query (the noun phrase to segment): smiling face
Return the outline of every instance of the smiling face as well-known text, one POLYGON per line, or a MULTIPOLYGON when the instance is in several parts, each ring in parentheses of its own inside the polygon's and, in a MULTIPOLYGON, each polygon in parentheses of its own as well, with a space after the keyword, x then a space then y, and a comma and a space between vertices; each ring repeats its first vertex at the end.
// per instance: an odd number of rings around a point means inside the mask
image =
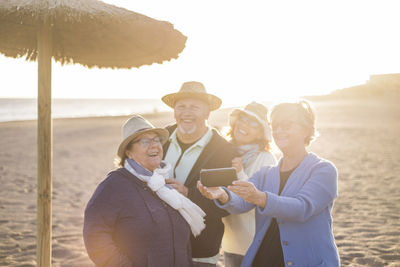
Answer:
POLYGON ((297 151, 304 148, 309 144, 311 136, 313 136, 314 132, 315 117, 313 113, 305 108, 302 103, 284 103, 278 105, 272 110, 271 117, 272 132, 275 143, 283 153, 293 151, 297 151))
POLYGON ((305 147, 306 145, 305 140, 309 134, 309 130, 304 126, 295 121, 287 120, 282 121, 272 121, 272 131, 274 140, 279 149, 283 152, 290 150, 296 150, 301 147, 305 147))
POLYGON ((174 116, 177 124, 178 130, 181 134, 186 135, 191 135, 195 137, 202 135, 207 128, 206 122, 208 119, 210 113, 208 104, 203 101, 196 99, 188 98, 178 100, 175 104, 174 111, 174 116))
POLYGON ((233 127, 233 134, 232 136, 236 144, 239 145, 253 144, 257 142, 258 140, 262 140, 263 138, 263 130, 261 126, 255 119, 250 116, 244 115, 245 114, 240 114, 237 119, 236 118, 235 124, 233 127))
POLYGON ((153 132, 148 132, 150 133, 145 133, 136 138, 132 145, 125 152, 128 158, 133 159, 149 171, 153 171, 159 166, 162 159, 163 154, 163 150, 161 142, 160 142, 157 134, 153 132))

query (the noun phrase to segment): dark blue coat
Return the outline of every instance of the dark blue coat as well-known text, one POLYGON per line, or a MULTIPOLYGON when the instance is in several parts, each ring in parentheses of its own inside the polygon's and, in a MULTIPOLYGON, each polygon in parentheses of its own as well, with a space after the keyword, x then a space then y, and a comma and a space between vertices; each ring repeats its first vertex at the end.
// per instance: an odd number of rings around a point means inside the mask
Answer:
POLYGON ((191 266, 190 227, 179 213, 161 200, 145 183, 141 181, 123 167, 109 173, 106 179, 99 185, 88 203, 85 211, 83 235, 86 248, 89 256, 96 266, 111 266, 115 267, 130 266, 191 266))

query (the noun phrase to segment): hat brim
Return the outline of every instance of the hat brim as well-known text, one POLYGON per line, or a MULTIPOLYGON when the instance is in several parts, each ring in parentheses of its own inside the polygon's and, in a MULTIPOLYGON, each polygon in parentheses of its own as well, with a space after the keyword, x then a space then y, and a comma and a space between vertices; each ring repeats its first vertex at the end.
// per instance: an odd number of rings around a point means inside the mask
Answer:
POLYGON ((176 92, 178 93, 174 93, 168 94, 162 97, 162 101, 170 107, 173 108, 175 107, 175 104, 178 100, 186 98, 193 98, 202 100, 208 103, 211 112, 212 111, 218 109, 221 105, 222 104, 222 100, 216 96, 211 94, 206 93, 186 92, 176 92))
POLYGON ((229 125, 232 127, 236 121, 240 113, 243 113, 250 116, 255 119, 259 122, 263 129, 264 134, 264 138, 269 141, 273 140, 272 139, 272 136, 270 127, 268 121, 264 121, 256 114, 250 111, 243 109, 235 109, 231 112, 229 120, 229 125))
POLYGON ((129 136, 123 140, 119 146, 117 154, 120 158, 122 158, 125 152, 126 146, 133 140, 139 136, 145 133, 155 132, 153 133, 155 133, 162 138, 162 146, 167 141, 169 136, 169 132, 165 129, 161 128, 148 128, 135 133, 129 136))

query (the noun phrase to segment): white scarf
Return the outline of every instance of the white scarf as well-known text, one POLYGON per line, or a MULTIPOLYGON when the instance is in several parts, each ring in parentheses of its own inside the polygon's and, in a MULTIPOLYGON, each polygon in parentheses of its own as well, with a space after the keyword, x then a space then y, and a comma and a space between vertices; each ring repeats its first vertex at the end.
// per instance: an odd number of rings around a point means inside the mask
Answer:
POLYGON ((250 163, 251 164, 256 159, 259 153, 262 153, 258 144, 248 144, 246 145, 242 145, 237 147, 237 150, 240 155, 242 159, 242 162, 244 169, 247 169, 250 163))
POLYGON ((173 208, 177 210, 187 222, 190 226, 192 232, 194 236, 198 236, 205 227, 204 220, 204 216, 206 215, 202 209, 190 200, 173 188, 165 186, 165 180, 171 167, 172 166, 168 163, 164 161, 161 162, 165 163, 160 165, 164 167, 160 167, 154 170, 152 176, 148 176, 140 174, 126 161, 125 162, 124 167, 135 176, 141 180, 147 183, 147 186, 158 195, 161 199, 167 203, 173 208))

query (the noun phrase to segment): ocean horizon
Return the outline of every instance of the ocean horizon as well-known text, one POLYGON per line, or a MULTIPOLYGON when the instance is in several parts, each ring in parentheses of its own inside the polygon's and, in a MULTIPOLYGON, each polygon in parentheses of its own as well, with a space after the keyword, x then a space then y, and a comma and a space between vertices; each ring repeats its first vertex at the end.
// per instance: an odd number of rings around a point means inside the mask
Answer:
MULTIPOLYGON (((52 100, 52 118, 69 118, 88 117, 111 116, 121 116, 135 114, 155 113, 160 112, 171 111, 171 109, 159 99, 66 99, 56 98, 52 100)), ((37 98, 0 98, 0 122, 30 120, 37 120, 37 98)))
MULTIPOLYGON (((117 99, 67 98, 52 98, 52 118, 70 118, 93 117, 116 116, 126 116, 134 114, 144 114, 173 111, 160 99, 151 99, 147 98, 137 99, 117 99)), ((16 121, 33 120, 37 120, 37 98, 0 98, 0 122, 16 121)), ((222 108, 242 107, 250 102, 242 99, 227 99, 223 101, 222 108)), ((255 100, 269 107, 274 101, 267 101, 255 100)))

